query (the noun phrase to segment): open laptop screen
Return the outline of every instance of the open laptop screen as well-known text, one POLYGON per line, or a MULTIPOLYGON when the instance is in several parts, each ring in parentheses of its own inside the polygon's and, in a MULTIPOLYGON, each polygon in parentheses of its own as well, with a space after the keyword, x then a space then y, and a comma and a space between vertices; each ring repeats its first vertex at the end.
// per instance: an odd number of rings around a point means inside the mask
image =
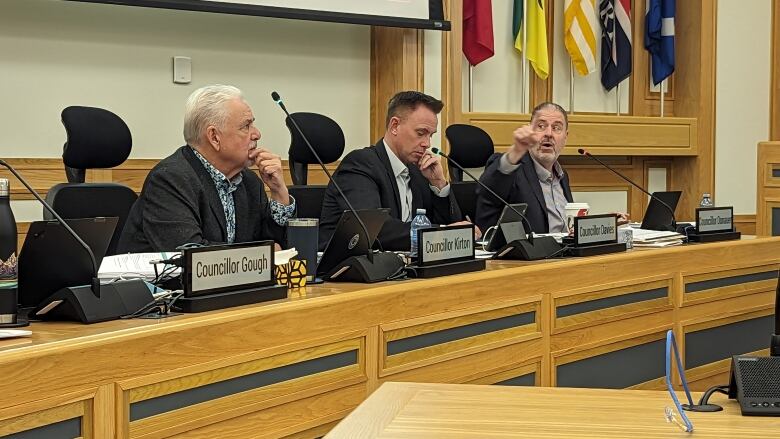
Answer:
MULTIPOLYGON (((50 295, 62 288, 90 284, 95 275, 90 258, 85 250, 57 220, 50 221, 36 221, 31 223, 19 256, 18 271, 18 283, 19 301, 22 308, 37 306, 50 295)), ((67 219, 67 223, 93 251, 98 269, 104 257, 118 221, 118 217, 101 217, 97 218, 67 219)))

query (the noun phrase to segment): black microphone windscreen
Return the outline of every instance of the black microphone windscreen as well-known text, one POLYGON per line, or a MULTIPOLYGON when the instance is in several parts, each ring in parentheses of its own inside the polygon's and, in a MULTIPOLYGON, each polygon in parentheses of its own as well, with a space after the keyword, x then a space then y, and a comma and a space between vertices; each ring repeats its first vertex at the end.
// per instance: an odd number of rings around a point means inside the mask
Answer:
POLYGON ((277 102, 281 101, 281 97, 280 96, 276 91, 273 91, 271 94, 272 99, 277 102))
POLYGON ((439 148, 435 147, 432 147, 431 150, 434 154, 439 154, 440 152, 439 148))
POLYGON ((587 151, 581 148, 579 150, 578 148, 578 153, 582 155, 586 155, 587 153, 587 151))

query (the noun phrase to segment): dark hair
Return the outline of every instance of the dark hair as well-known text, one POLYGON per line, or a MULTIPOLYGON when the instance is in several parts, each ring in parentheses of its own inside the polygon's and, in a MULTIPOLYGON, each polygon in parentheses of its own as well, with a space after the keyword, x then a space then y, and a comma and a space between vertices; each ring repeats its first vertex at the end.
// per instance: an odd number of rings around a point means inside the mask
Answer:
POLYGON ((541 103, 534 108, 531 114, 531 120, 536 116, 538 112, 542 110, 551 108, 561 113, 564 119, 566 127, 568 127, 568 116, 566 111, 558 104, 550 101, 546 101, 541 103))
POLYGON ((416 91, 402 91, 393 96, 388 103, 388 107, 385 126, 388 126, 391 118, 396 116, 401 118, 401 114, 407 111, 414 111, 419 105, 423 105, 436 114, 440 113, 444 106, 443 102, 429 95, 416 91))

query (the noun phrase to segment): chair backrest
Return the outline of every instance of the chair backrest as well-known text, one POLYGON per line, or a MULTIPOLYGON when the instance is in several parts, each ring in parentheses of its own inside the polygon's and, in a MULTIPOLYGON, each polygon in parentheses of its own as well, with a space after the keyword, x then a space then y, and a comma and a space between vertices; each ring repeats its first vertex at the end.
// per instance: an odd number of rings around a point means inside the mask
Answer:
MULTIPOLYGON (((136 193, 128 187, 115 183, 84 183, 86 169, 114 167, 124 162, 130 154, 132 139, 129 129, 121 118, 108 110, 92 107, 73 106, 63 109, 61 117, 68 137, 63 150, 63 159, 69 183, 60 183, 51 188, 47 194, 46 199, 60 216, 66 219, 101 217, 118 217, 118 223, 106 254, 111 255, 115 254, 118 241, 130 210, 137 197, 136 193)), ((44 210, 44 219, 52 219, 48 211, 44 210)))
POLYGON ((296 201, 297 210, 296 215, 299 218, 320 218, 322 205, 327 187, 326 185, 294 185, 288 187, 289 194, 294 197, 296 201))
MULTIPOLYGON (((476 126, 461 124, 454 124, 447 127, 445 134, 450 146, 449 156, 459 164, 466 168, 479 168, 484 167, 488 159, 494 152, 494 144, 488 133, 476 126)), ((462 181, 462 171, 453 166, 448 166, 451 181, 462 181)))
POLYGON ((316 113, 300 112, 292 114, 286 118, 286 123, 291 135, 291 142, 288 154, 289 158, 292 179, 294 185, 307 185, 307 170, 308 164, 314 164, 318 163, 305 141, 298 131, 293 125, 290 116, 296 122, 311 143, 323 163, 332 163, 339 159, 343 153, 345 145, 345 138, 341 127, 332 119, 324 115, 316 113))
POLYGON ((457 182, 452 182, 451 186, 454 196, 463 215, 469 217, 473 222, 476 216, 476 191, 478 184, 473 181, 461 181, 457 182))

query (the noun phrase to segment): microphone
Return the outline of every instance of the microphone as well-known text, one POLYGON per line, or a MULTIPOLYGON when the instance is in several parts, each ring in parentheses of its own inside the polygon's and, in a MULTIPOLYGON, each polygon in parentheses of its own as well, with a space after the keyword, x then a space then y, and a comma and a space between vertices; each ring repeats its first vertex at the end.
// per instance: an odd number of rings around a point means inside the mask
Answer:
POLYGON ((676 223, 674 210, 667 203, 655 196, 639 185, 612 167, 602 161, 595 156, 591 155, 588 151, 582 148, 578 148, 578 153, 587 157, 595 161, 621 178, 653 199, 657 201, 669 211, 672 218, 671 231, 676 231, 676 223))
MULTIPOLYGON (((339 194, 355 217, 366 236, 367 241, 369 237, 368 229, 336 181, 335 181, 322 160, 300 127, 295 120, 290 114, 286 108, 279 94, 275 90, 270 94, 274 101, 283 111, 290 120, 297 131, 301 136, 312 154, 313 154, 319 165, 328 177, 329 182, 331 182, 337 190, 339 194)), ((373 243, 368 242, 369 251, 367 256, 370 262, 373 262, 373 253, 371 249, 373 243)), ((377 238, 380 251, 383 251, 381 243, 377 238)))
POLYGON ((10 164, 0 158, 0 165, 8 169, 45 208, 68 232, 88 254, 93 268, 93 276, 91 284, 91 289, 96 298, 100 298, 100 281, 97 275, 98 269, 94 254, 91 249, 65 221, 28 183, 10 164))
POLYGON ((530 223, 527 219, 524 214, 519 211, 500 196, 494 191, 478 179, 471 173, 437 147, 432 147, 431 151, 435 154, 439 155, 447 159, 449 163, 450 163, 466 174, 480 186, 496 198, 505 206, 512 210, 523 222, 523 224, 527 231, 527 238, 529 242, 533 243, 533 236, 530 223))

